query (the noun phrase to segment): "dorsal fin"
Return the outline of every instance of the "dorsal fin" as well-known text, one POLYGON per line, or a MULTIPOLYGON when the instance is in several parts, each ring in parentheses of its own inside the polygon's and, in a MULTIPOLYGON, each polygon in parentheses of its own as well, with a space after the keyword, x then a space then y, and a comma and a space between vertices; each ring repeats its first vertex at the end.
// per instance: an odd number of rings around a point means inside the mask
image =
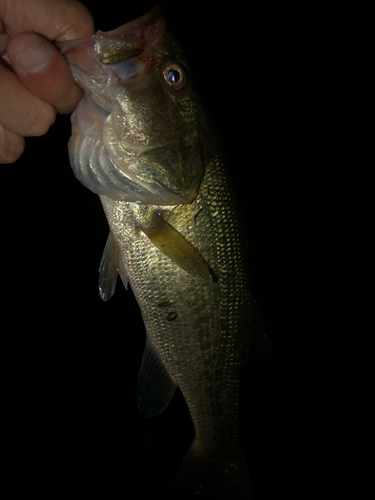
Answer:
POLYGON ((137 393, 137 402, 139 411, 142 415, 150 417, 158 415, 166 408, 172 398, 177 385, 170 377, 159 357, 152 345, 148 335, 147 334, 146 345, 138 378, 137 393))
POLYGON ((111 231, 110 230, 108 237, 99 267, 99 293, 102 300, 106 301, 110 299, 114 293, 117 280, 117 274, 120 274, 124 285, 127 290, 128 280, 126 272, 122 263, 121 255, 119 247, 111 231))
POLYGON ((215 281, 215 277, 213 272, 206 261, 196 248, 189 242, 170 224, 164 220, 160 214, 154 213, 149 227, 142 227, 143 231, 157 248, 181 268, 196 278, 199 278, 205 281, 215 281))

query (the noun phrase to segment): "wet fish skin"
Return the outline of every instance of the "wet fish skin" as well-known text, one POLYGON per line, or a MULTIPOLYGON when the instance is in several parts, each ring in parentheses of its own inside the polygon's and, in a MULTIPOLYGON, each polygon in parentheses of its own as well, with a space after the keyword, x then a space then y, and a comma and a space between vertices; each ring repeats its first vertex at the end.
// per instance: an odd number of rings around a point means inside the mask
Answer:
POLYGON ((248 358, 253 320, 253 303, 246 263, 245 237, 226 159, 212 123, 191 77, 183 51, 166 29, 161 11, 156 8, 145 16, 111 32, 80 41, 63 44, 61 49, 67 58, 77 82, 88 93, 73 116, 73 135, 69 146, 72 166, 78 178, 88 187, 99 195, 112 233, 101 266, 101 281, 106 299, 114 292, 109 282, 119 272, 124 283, 129 282, 139 304, 147 332, 146 348, 139 376, 137 402, 141 413, 151 416, 161 413, 170 400, 176 387, 180 387, 189 408, 195 429, 195 439, 173 487, 179 489, 200 481, 209 491, 227 494, 229 498, 250 498, 245 460, 238 441, 238 406, 240 371, 248 358), (177 90, 169 85, 163 72, 172 63, 186 71, 187 85, 177 90))

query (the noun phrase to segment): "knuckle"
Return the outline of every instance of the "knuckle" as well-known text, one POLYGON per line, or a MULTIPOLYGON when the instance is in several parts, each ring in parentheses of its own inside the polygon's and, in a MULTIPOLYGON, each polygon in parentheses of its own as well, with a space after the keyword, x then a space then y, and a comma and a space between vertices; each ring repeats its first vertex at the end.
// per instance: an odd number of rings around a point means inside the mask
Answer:
POLYGON ((45 103, 41 103, 37 108, 34 108, 28 112, 25 113, 24 122, 24 131, 26 136, 40 136, 46 134, 51 126, 54 124, 56 116, 56 112, 54 108, 50 105, 45 103))
POLYGON ((0 164, 5 164, 12 163, 19 159, 22 154, 24 150, 25 143, 24 142, 24 138, 3 127, 0 124, 0 164))

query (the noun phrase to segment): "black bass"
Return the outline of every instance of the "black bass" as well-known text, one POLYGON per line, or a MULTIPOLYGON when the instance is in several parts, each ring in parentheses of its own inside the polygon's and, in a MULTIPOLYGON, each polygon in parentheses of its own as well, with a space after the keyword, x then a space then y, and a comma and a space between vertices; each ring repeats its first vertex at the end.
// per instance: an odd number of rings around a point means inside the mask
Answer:
POLYGON ((181 498, 180 493, 201 485, 206 498, 251 499, 246 462, 238 440, 238 407, 240 371, 248 359, 254 314, 254 303, 247 274, 245 239, 225 157, 218 138, 191 75, 183 50, 167 29, 159 6, 138 19, 107 33, 99 31, 92 37, 60 44, 75 79, 86 93, 72 116, 72 134, 69 144, 70 162, 76 177, 100 198, 110 227, 110 232, 100 266, 99 291, 105 301, 113 294, 118 273, 126 287, 130 284, 140 307, 147 333, 146 345, 138 380, 137 401, 140 412, 148 416, 159 415, 169 403, 176 388, 180 388, 187 403, 195 428, 195 439, 170 490, 171 498, 181 498))

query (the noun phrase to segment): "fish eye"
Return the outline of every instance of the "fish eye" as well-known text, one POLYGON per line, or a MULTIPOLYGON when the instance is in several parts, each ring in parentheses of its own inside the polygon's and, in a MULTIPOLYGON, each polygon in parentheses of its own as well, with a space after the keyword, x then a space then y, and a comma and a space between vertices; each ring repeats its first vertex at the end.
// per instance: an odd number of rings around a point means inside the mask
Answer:
POLYGON ((184 69, 181 65, 174 63, 170 63, 164 68, 163 72, 164 78, 171 87, 176 90, 180 90, 185 87, 188 83, 186 73, 184 69))

